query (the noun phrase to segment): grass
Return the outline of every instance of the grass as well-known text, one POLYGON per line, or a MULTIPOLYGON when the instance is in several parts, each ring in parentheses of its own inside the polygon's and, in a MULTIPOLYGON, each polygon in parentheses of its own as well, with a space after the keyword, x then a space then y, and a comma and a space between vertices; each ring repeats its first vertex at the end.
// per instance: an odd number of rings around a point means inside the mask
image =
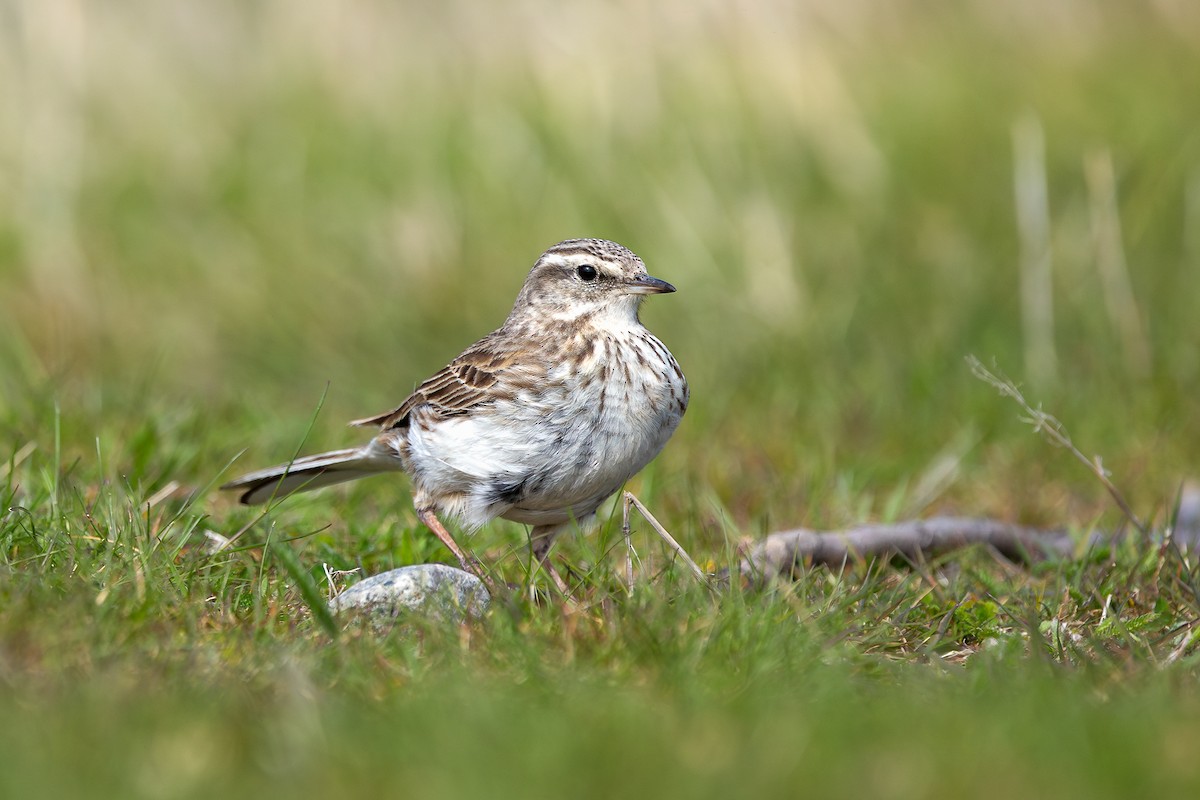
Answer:
MULTIPOLYGON (((975 551, 936 564, 811 572, 792 585, 711 596, 638 524, 641 585, 624 593, 619 519, 557 548, 581 580, 576 614, 513 599, 464 628, 408 618, 383 638, 352 626, 332 637, 318 617, 329 567, 343 584, 396 566, 450 557, 417 525, 403 480, 383 479, 290 500, 261 517, 213 490, 234 472, 354 440, 340 422, 381 410, 502 318, 533 257, 565 236, 600 235, 628 244, 680 293, 646 303, 644 318, 677 355, 693 386, 693 407, 664 454, 629 486, 701 564, 727 565, 741 540, 795 525, 823 528, 930 513, 980 514, 1027 523, 1113 529, 1125 519, 1091 471, 1028 430, 1019 409, 971 376, 970 354, 1016 378, 1029 401, 1062 421, 1085 458, 1099 457, 1137 516, 1162 529, 1200 441, 1200 345, 1193 320, 1200 284, 1200 116, 1193 110, 1200 21, 1188 5, 1006 4, 898 3, 885 15, 838 3, 717 8, 531 4, 500 12, 458 2, 419 9, 363 0, 347 10, 137 3, 107 13, 55 16, 45 4, 8 5, 0 88, 19 111, 0 120, 0 284, 0 660, 0 794, 7 796, 313 796, 371 791, 427 797, 575 795, 1090 796, 1196 791, 1198 574, 1192 557, 1147 541, 1025 571, 975 551), (1033 118, 1044 135, 1056 370, 1033 378, 1019 289, 1021 249, 1014 198, 1014 125, 1033 118), (1100 251, 1119 243, 1140 330, 1107 294, 1100 251), (1113 163, 1113 212, 1094 175, 1106 157, 1113 163), (208 553, 205 531, 239 539, 233 552, 208 553), (1130 337, 1144 336, 1148 364, 1137 363, 1130 337)), ((507 581, 524 580, 524 529, 498 522, 471 542, 507 581)))

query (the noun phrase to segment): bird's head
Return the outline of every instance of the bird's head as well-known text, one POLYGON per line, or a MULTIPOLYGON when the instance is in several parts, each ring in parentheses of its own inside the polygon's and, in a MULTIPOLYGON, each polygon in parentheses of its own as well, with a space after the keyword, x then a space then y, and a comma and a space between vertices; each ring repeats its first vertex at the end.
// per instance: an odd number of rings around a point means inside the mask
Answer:
POLYGON ((558 243, 542 254, 531 269, 508 319, 528 320, 532 317, 565 321, 589 318, 600 324, 636 324, 638 309, 646 295, 675 292, 675 287, 665 281, 648 275, 643 261, 628 249, 612 241, 597 239, 573 239, 558 243))

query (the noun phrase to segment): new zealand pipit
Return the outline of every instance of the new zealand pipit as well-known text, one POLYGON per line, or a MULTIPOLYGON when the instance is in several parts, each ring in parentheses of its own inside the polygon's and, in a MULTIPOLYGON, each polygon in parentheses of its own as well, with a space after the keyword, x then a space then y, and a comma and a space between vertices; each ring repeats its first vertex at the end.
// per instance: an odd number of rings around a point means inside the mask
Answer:
POLYGON ((638 310, 645 295, 675 292, 671 284, 648 275, 641 259, 623 246, 603 239, 566 240, 550 248, 535 262, 504 324, 465 350, 446 367, 424 382, 396 409, 351 424, 381 427, 380 433, 362 447, 319 454, 242 476, 221 488, 242 490, 241 503, 250 504, 382 472, 403 471, 411 476, 417 516, 450 549, 465 569, 481 573, 473 558, 459 547, 437 517, 449 514, 471 531, 498 517, 534 526, 530 534, 533 554, 563 588, 547 557, 554 538, 572 524, 588 524, 599 505, 659 453, 681 420, 689 400, 688 384, 670 351, 639 321, 638 310))

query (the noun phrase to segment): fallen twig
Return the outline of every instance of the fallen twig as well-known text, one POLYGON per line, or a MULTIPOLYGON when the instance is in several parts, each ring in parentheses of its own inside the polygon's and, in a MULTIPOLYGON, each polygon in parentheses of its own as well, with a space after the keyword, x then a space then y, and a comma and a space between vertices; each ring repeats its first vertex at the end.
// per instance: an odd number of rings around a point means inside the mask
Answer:
POLYGON ((789 576, 798 568, 814 565, 836 568, 845 564, 880 558, 902 557, 914 561, 929 559, 973 544, 987 545, 1011 560, 1024 562, 1071 557, 1077 545, 1065 530, 1043 530, 987 519, 947 517, 937 517, 889 524, 870 524, 838 531, 818 531, 802 528, 774 533, 748 550, 739 565, 743 577, 760 580, 776 576, 789 576))
MULTIPOLYGON (((1079 550, 1114 545, 1121 535, 1095 532, 1085 541, 1076 541, 1066 530, 1033 528, 985 518, 936 517, 888 524, 871 524, 835 531, 818 531, 801 528, 774 533, 747 549, 739 565, 740 575, 758 583, 773 577, 790 577, 805 566, 824 566, 837 569, 847 564, 882 558, 901 557, 914 562, 931 559, 971 545, 985 545, 1012 561, 1024 563, 1074 557, 1079 550)), ((1188 481, 1181 490, 1170 538, 1175 545, 1191 551, 1200 550, 1200 484, 1188 481)))

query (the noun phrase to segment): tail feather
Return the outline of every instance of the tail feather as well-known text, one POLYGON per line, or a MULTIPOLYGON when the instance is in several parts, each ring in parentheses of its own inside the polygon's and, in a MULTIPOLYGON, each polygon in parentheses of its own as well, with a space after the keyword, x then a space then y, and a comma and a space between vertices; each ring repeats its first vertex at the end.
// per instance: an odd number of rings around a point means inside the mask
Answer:
POLYGON ((223 485, 222 490, 244 490, 239 499, 242 504, 255 505, 290 495, 385 472, 401 470, 402 466, 398 459, 373 453, 369 446, 328 452, 299 458, 292 462, 249 473, 223 485))

